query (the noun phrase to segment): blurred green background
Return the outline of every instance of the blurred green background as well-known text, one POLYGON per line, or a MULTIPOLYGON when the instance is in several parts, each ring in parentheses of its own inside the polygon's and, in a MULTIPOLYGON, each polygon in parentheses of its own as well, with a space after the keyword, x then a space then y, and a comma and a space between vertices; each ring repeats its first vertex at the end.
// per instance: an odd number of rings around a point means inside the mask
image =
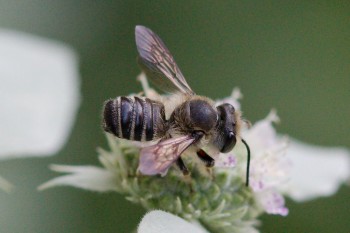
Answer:
MULTIPOLYGON (((83 101, 72 133, 68 143, 55 157, 6 161, 0 163, 1 174, 16 185, 16 190, 11 195, 0 191, 0 232, 33 232, 37 233, 58 232, 132 232, 145 212, 141 207, 128 203, 120 194, 98 194, 71 188, 57 188, 38 193, 35 188, 40 184, 58 175, 48 170, 48 164, 98 164, 95 151, 97 146, 106 147, 106 141, 100 127, 100 114, 103 101, 108 98, 140 91, 140 86, 134 79, 140 71, 135 61, 136 53, 134 38, 134 27, 138 24, 150 27, 164 40, 193 89, 198 93, 209 96, 215 99, 229 95, 235 86, 239 86, 244 95, 242 102, 245 117, 253 122, 266 116, 272 107, 277 109, 282 121, 277 127, 279 132, 290 135, 306 142, 328 146, 345 146, 349 148, 350 110, 350 3, 346 1, 219 1, 40 1, 0 1, 0 27, 15 29, 66 42, 76 49, 80 56, 83 101)), ((350 203, 349 198, 350 188, 343 186, 335 196, 300 204, 288 200, 289 217, 271 216, 262 216, 262 232, 350 232, 350 203)))

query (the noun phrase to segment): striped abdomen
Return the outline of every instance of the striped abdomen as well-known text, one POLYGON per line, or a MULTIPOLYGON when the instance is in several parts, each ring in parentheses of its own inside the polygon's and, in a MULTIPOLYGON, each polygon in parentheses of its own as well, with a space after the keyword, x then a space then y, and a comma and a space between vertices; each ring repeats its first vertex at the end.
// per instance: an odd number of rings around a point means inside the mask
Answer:
POLYGON ((120 138, 138 141, 148 141, 162 137, 165 135, 165 125, 166 121, 165 116, 164 105, 159 102, 151 100, 147 98, 134 96, 135 97, 119 97, 106 101, 104 108, 103 124, 104 130, 111 133, 120 138))

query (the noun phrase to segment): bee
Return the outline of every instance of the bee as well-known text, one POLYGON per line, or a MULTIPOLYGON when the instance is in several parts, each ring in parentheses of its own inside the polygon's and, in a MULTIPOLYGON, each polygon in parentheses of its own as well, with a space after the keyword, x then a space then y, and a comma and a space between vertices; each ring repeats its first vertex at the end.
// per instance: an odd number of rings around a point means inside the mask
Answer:
POLYGON ((137 49, 139 54, 138 61, 141 68, 148 78, 158 87, 171 95, 163 100, 166 102, 139 96, 126 97, 121 96, 106 101, 104 106, 103 119, 103 128, 106 132, 114 134, 116 137, 134 141, 144 142, 149 141, 156 143, 140 150, 139 171, 145 175, 153 175, 160 174, 164 176, 172 164, 176 164, 185 176, 190 173, 180 156, 186 151, 195 153, 204 163, 206 167, 213 167, 216 161, 201 148, 206 146, 222 153, 227 153, 231 151, 239 139, 246 147, 248 157, 246 179, 246 185, 249 185, 249 174, 250 152, 249 146, 240 136, 240 129, 244 121, 241 116, 241 112, 226 102, 216 107, 214 101, 206 97, 197 95, 189 86, 171 54, 158 35, 144 26, 136 26, 135 33, 137 49))

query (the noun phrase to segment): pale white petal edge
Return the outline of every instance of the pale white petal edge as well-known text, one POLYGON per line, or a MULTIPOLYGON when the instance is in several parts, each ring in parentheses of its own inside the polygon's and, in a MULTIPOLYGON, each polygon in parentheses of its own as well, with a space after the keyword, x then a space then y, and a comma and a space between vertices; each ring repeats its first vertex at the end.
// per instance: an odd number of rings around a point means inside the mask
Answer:
POLYGON ((34 156, 48 156, 57 153, 66 142, 70 133, 80 101, 80 82, 77 56, 73 49, 62 43, 22 32, 0 29, 0 107, 1 111, 0 120, 0 159, 34 156))
POLYGON ((209 233, 204 228, 197 223, 191 223, 177 216, 164 211, 159 210, 155 210, 146 214, 143 218, 139 225, 137 233, 165 233, 163 232, 172 233, 209 233))
POLYGON ((300 142, 294 139, 291 139, 289 147, 287 151, 287 156, 290 160, 292 164, 291 169, 291 176, 290 180, 286 186, 283 186, 283 191, 295 201, 305 201, 319 197, 324 197, 332 195, 337 191, 340 186, 349 180, 350 176, 350 153, 348 149, 337 147, 324 147, 311 145, 300 142))
POLYGON ((59 172, 70 173, 67 175, 61 176, 53 179, 43 184, 38 187, 39 190, 43 190, 57 186, 70 186, 87 190, 101 192, 116 191, 116 182, 115 177, 113 173, 104 169, 92 166, 75 166, 55 165, 51 165, 50 168, 55 171, 59 172))

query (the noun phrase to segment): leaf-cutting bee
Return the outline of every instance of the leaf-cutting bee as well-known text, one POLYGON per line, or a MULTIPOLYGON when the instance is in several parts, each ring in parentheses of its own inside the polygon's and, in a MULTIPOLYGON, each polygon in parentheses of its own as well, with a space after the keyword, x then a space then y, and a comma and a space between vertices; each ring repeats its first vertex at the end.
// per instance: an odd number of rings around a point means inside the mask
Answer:
POLYGON ((156 144, 142 148, 140 153, 139 170, 142 174, 149 175, 161 174, 165 175, 172 164, 176 163, 185 176, 190 173, 181 157, 184 151, 192 151, 209 167, 214 166, 215 160, 202 149, 205 145, 214 148, 217 152, 226 153, 232 150, 239 138, 247 148, 248 158, 246 180, 247 187, 249 182, 249 173, 250 151, 246 142, 240 138, 240 129, 243 122, 240 111, 236 110, 233 106, 227 103, 215 107, 214 102, 209 98, 197 95, 189 86, 171 54, 160 38, 149 29, 143 26, 136 26, 135 30, 136 44, 139 55, 138 62, 144 72, 150 80, 163 90, 173 94, 168 99, 167 106, 169 110, 169 104, 178 103, 166 115, 164 103, 160 101, 138 96, 128 97, 123 96, 105 101, 103 120, 103 127, 105 131, 111 133, 120 138, 136 141, 157 141, 156 144))

